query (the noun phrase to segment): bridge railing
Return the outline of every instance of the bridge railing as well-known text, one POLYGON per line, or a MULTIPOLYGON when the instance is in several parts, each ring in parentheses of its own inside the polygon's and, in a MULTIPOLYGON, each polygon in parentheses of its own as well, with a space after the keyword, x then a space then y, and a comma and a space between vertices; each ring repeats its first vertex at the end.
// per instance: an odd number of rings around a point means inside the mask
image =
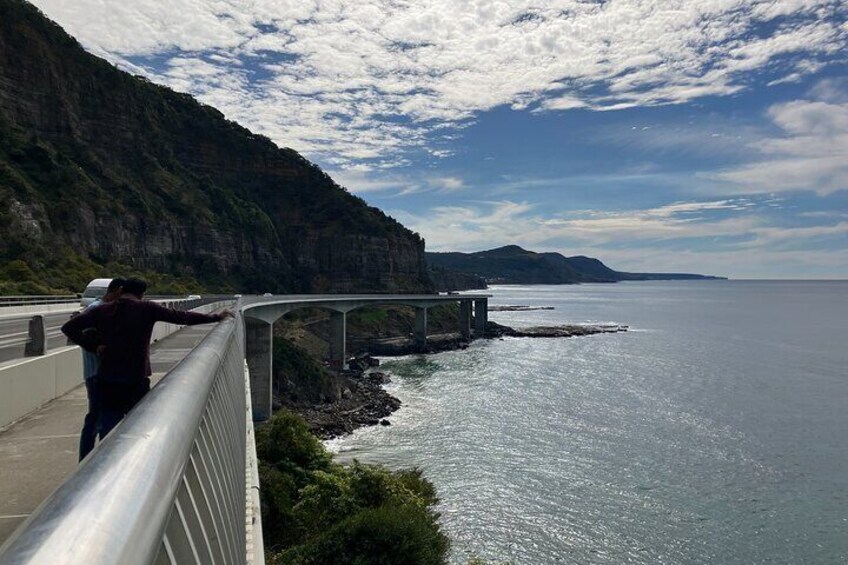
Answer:
POLYGON ((75 295, 31 295, 27 296, 0 296, 0 307, 27 305, 35 305, 78 302, 79 298, 75 295))
POLYGON ((0 565, 58 563, 95 565, 102 564, 199 563, 246 564, 246 523, 250 523, 251 495, 246 488, 246 459, 249 406, 246 400, 246 381, 243 324, 240 313, 235 320, 221 321, 193 351, 160 382, 60 488, 56 490, 0 548, 0 565))

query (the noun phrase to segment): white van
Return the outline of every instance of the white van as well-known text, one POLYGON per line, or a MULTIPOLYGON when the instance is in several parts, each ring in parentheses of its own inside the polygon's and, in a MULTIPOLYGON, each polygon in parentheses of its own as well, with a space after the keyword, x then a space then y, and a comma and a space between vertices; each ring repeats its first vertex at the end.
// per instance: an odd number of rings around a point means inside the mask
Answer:
POLYGON ((81 307, 85 308, 95 301, 95 300, 104 296, 107 290, 108 286, 112 280, 111 278, 101 278, 90 281, 82 295, 81 300, 81 307))

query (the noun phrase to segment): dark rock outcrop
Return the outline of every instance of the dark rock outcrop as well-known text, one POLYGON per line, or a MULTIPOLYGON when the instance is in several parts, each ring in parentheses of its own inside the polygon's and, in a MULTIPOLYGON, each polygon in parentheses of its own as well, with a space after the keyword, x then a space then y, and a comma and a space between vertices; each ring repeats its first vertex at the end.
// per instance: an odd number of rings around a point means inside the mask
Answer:
POLYGON ((388 425, 386 417, 401 407, 401 401, 385 391, 382 386, 388 377, 380 373, 352 371, 342 376, 349 382, 349 388, 344 389, 350 393, 334 401, 291 407, 306 420, 312 432, 320 438, 327 439, 348 434, 361 426, 388 425))
POLYGON ((509 337, 550 338, 573 337, 607 333, 616 333, 628 331, 628 326, 617 324, 606 324, 602 325, 592 324, 574 325, 540 326, 520 328, 513 328, 488 321, 486 327, 486 337, 490 338, 509 337))

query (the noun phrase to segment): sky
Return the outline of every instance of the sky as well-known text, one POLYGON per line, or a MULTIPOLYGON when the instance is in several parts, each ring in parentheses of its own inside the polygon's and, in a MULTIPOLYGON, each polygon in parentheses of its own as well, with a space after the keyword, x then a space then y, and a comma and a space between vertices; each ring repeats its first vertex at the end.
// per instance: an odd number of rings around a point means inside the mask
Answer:
POLYGON ((848 278, 848 3, 838 0, 186 0, 176 3, 159 0, 35 0, 35 4, 92 52, 126 70, 192 95, 250 129, 300 153, 326 170, 338 183, 425 237, 427 251, 476 251, 515 243, 531 250, 597 257, 616 270, 692 272, 742 278, 848 278))

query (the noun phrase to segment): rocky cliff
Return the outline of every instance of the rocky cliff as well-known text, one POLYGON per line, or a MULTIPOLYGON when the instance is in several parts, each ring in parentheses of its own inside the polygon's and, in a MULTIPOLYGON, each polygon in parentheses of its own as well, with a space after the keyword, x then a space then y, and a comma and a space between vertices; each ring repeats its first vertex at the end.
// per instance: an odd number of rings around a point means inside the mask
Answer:
POLYGON ((126 73, 84 51, 77 42, 28 3, 18 0, 0 0, 0 280, 11 261, 17 260, 14 272, 29 272, 49 288, 75 290, 92 274, 114 275, 116 269, 166 273, 198 282, 208 289, 282 292, 429 291, 423 239, 359 198, 347 193, 322 171, 291 149, 284 149, 226 119, 220 112, 189 97, 126 73))

